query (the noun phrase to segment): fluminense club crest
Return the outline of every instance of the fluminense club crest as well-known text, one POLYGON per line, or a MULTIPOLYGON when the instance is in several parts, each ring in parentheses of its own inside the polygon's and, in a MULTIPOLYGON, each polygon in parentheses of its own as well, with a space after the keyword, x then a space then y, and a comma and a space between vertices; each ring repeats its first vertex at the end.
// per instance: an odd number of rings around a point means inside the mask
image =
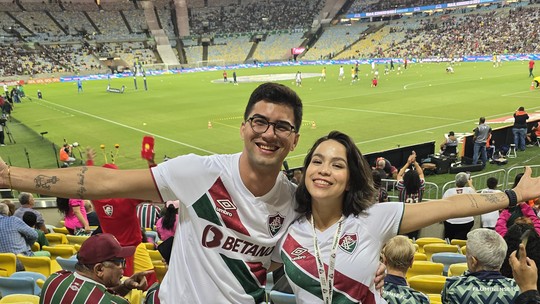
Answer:
POLYGON ((285 217, 284 217, 278 213, 276 215, 270 216, 269 215, 268 224, 269 231, 272 236, 275 236, 279 231, 282 228, 285 217))
POLYGON ((341 237, 339 241, 339 247, 346 252, 350 254, 352 254, 357 246, 357 242, 358 238, 356 233, 351 233, 353 234, 346 234, 341 237))
POLYGON ((113 206, 111 205, 107 205, 103 206, 104 213, 108 216, 112 216, 113 212, 113 206))

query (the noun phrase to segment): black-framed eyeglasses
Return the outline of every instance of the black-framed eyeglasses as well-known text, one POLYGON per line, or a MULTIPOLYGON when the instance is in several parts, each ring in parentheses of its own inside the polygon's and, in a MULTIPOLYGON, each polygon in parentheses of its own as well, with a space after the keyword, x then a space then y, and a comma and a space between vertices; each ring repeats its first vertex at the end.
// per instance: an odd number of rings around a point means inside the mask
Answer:
POLYGON ((109 262, 113 263, 117 266, 119 266, 123 268, 125 268, 126 264, 126 259, 124 258, 114 258, 106 261, 109 262))
POLYGON ((266 132, 272 124, 275 134, 280 137, 288 137, 292 133, 296 131, 294 126, 287 122, 282 121, 274 122, 270 122, 267 118, 260 116, 252 116, 246 120, 250 125, 253 131, 258 134, 262 134, 266 132))

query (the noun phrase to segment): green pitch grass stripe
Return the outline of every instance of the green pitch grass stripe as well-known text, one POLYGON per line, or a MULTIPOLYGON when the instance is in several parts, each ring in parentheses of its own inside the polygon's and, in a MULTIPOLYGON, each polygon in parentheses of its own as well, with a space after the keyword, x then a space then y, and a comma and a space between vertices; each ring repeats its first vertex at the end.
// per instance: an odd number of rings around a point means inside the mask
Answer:
POLYGON ((144 134, 151 135, 158 138, 171 142, 175 143, 204 152, 210 154, 218 154, 215 152, 211 151, 182 142, 171 139, 160 135, 143 130, 123 124, 112 120, 108 119, 95 115, 81 111, 64 106, 44 101, 43 102, 75 112, 84 115, 100 120, 135 131, 144 134))

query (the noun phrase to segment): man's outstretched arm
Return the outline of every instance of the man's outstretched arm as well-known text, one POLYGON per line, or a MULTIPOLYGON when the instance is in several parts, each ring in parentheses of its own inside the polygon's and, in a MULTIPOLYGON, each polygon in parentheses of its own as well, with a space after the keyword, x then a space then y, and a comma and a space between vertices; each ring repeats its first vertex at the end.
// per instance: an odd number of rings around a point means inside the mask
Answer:
POLYGON ((15 167, 10 167, 0 159, 0 186, 17 190, 53 196, 76 198, 84 199, 123 198, 134 198, 155 201, 161 201, 149 169, 127 170, 115 170, 104 168, 87 166, 57 169, 31 169, 15 167))

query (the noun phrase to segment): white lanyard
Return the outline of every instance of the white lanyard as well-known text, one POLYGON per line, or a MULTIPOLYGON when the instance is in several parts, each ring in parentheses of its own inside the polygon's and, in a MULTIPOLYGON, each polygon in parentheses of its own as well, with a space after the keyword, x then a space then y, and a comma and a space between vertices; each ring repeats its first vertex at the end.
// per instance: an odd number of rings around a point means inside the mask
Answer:
POLYGON ((338 226, 333 239, 331 251, 329 259, 328 268, 328 274, 325 273, 324 264, 322 263, 320 251, 316 234, 315 226, 314 221, 313 214, 311 214, 311 223, 313 231, 313 236, 314 248, 317 265, 321 288, 324 303, 328 304, 332 303, 334 274, 336 255, 336 250, 338 246, 339 241, 339 237, 341 233, 342 223, 345 217, 344 218, 343 214, 338 222, 338 226))

